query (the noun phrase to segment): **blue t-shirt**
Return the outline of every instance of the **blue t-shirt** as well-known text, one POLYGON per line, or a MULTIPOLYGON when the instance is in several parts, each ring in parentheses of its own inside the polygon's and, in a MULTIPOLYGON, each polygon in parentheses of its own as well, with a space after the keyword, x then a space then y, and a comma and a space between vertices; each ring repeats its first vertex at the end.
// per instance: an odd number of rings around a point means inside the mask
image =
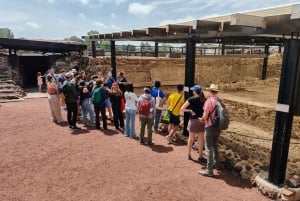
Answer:
POLYGON ((160 98, 164 98, 165 96, 165 95, 162 90, 157 89, 159 88, 154 87, 152 90, 151 94, 153 98, 154 97, 155 98, 159 96, 160 98))
POLYGON ((114 81, 115 83, 115 79, 112 77, 108 77, 106 81, 107 81, 107 85, 109 89, 110 87, 110 90, 114 81))

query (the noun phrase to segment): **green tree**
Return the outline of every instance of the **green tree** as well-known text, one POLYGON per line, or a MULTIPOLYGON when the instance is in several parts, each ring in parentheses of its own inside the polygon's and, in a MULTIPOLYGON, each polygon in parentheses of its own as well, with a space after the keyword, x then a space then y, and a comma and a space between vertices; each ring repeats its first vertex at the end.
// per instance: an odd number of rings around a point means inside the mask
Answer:
POLYGON ((159 50, 165 52, 171 51, 170 50, 170 48, 173 47, 173 46, 167 43, 163 43, 160 47, 159 45, 159 50))
MULTIPOLYGON (((88 36, 95 35, 99 34, 99 32, 95 30, 92 30, 88 32, 87 33, 88 36)), ((83 42, 86 44, 91 44, 92 42, 92 40, 90 39, 83 39, 83 42)), ((97 41, 96 44, 98 46, 101 44, 97 41)))
POLYGON ((154 51, 154 47, 152 46, 147 42, 141 42, 141 44, 140 45, 144 52, 145 51, 154 51))
POLYGON ((0 37, 5 38, 14 38, 14 34, 13 33, 10 29, 6 28, 0 28, 0 37))
POLYGON ((106 40, 101 40, 100 45, 99 44, 100 49, 103 49, 105 51, 110 51, 110 41, 106 40))
POLYGON ((72 41, 79 42, 83 42, 83 40, 76 36, 72 36, 68 38, 63 39, 66 41, 72 41))

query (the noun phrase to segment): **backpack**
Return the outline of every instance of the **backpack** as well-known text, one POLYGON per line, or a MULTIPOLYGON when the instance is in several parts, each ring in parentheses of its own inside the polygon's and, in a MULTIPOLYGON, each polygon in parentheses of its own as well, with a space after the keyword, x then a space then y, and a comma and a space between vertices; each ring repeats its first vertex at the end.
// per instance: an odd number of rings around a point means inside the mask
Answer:
POLYGON ((61 91, 66 98, 69 96, 69 88, 68 83, 66 83, 62 86, 61 91))
POLYGON ((140 115, 148 116, 150 112, 150 104, 151 96, 150 98, 146 98, 142 97, 142 100, 140 104, 139 103, 138 112, 140 115))
POLYGON ((226 130, 228 128, 230 120, 229 119, 229 114, 223 103, 218 99, 217 98, 215 109, 212 111, 215 111, 215 117, 211 119, 212 121, 212 127, 217 128, 221 130, 226 130))
POLYGON ((101 91, 101 87, 96 87, 98 88, 95 88, 92 94, 92 103, 95 104, 100 103, 102 99, 101 91))

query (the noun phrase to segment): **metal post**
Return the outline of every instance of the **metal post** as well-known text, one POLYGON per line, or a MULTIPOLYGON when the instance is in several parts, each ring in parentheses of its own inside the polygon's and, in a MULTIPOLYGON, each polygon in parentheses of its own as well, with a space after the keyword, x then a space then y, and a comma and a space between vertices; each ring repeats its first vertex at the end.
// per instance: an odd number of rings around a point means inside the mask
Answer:
POLYGON ((281 185, 285 183, 285 178, 288 155, 293 120, 294 110, 297 106, 299 104, 299 100, 296 101, 296 98, 295 94, 297 94, 299 89, 296 85, 299 85, 300 71, 300 41, 292 39, 290 40, 286 40, 284 46, 284 51, 281 74, 280 87, 279 85, 278 103, 277 107, 275 123, 272 146, 269 171, 268 181, 277 185, 281 185))
POLYGON ((265 80, 267 75, 267 69, 268 61, 269 49, 269 45, 266 45, 264 51, 264 56, 263 65, 262 76, 262 80, 265 80))
POLYGON ((155 50, 154 55, 157 59, 158 57, 158 42, 155 42, 155 50))
POLYGON ((225 44, 222 44, 221 55, 225 55, 225 44))
POLYGON ((115 48, 116 50, 115 45, 115 41, 111 40, 110 42, 111 50, 111 69, 112 75, 115 79, 116 77, 116 53, 115 48))
POLYGON ((281 53, 282 51, 282 46, 280 46, 282 45, 278 46, 278 53, 281 53))
POLYGON ((95 41, 92 41, 92 57, 95 58, 96 58, 96 48, 95 41))
MULTIPOLYGON (((185 92, 185 100, 189 97, 193 95, 192 93, 193 92, 189 90, 190 86, 191 88, 194 84, 195 70, 195 56, 196 42, 192 39, 191 38, 187 40, 186 45, 186 49, 185 68, 185 87, 188 87, 188 90, 186 91, 185 92)), ((184 130, 183 134, 186 136, 188 136, 187 126, 189 118, 189 114, 188 113, 184 113, 184 130)))

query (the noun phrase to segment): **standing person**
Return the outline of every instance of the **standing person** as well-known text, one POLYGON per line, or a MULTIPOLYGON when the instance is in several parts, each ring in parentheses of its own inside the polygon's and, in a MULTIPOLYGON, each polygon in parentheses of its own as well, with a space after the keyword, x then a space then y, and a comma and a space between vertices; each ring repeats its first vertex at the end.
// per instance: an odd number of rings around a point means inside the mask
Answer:
POLYGON ((59 90, 60 104, 61 108, 65 109, 66 107, 64 94, 62 92, 63 84, 66 79, 65 75, 66 73, 67 72, 63 69, 60 70, 60 75, 57 80, 58 80, 58 90, 59 88, 58 92, 59 90))
POLYGON ((90 102, 91 95, 87 87, 87 84, 82 80, 79 85, 79 89, 78 89, 80 93, 80 101, 79 103, 81 107, 82 119, 83 124, 86 126, 91 126, 93 127, 95 123, 94 118, 94 112, 90 103, 91 101, 90 102), (87 113, 89 114, 89 118, 90 124, 88 124, 87 117, 87 113))
POLYGON ((93 89, 92 94, 92 102, 94 106, 94 110, 96 118, 96 120, 95 125, 96 123, 96 129, 101 129, 100 124, 100 120, 99 113, 101 113, 103 125, 103 129, 107 129, 107 120, 105 110, 105 103, 106 91, 102 86, 103 82, 99 78, 96 82, 95 88, 93 89))
POLYGON ((113 117, 114 125, 117 131, 120 128, 124 129, 124 119, 123 114, 121 108, 121 102, 123 98, 123 94, 119 87, 119 86, 117 82, 115 82, 112 84, 112 88, 110 94, 110 98, 112 105, 113 117))
POLYGON ((43 82, 41 72, 37 72, 37 79, 38 91, 41 92, 43 82))
POLYGON ((192 160, 191 153, 196 133, 198 136, 198 154, 199 152, 198 161, 200 163, 205 163, 208 161, 203 157, 204 137, 204 123, 199 122, 198 119, 199 118, 203 116, 203 107, 206 99, 201 89, 201 85, 196 85, 194 86, 189 89, 193 91, 193 96, 188 98, 188 99, 182 106, 180 111, 190 113, 190 116, 188 124, 187 129, 189 132, 188 147, 187 158, 188 160, 192 160))
POLYGON ((162 111, 164 102, 166 98, 165 99, 165 95, 162 90, 159 89, 161 85, 161 82, 159 81, 155 81, 154 86, 151 93, 152 97, 154 97, 156 106, 154 122, 154 130, 157 134, 158 132, 158 126, 159 124, 162 111))
POLYGON ((140 121, 140 144, 144 144, 144 140, 145 128, 147 125, 147 135, 148 133, 147 139, 147 143, 149 146, 153 145, 152 140, 152 128, 154 121, 155 105, 155 101, 151 94, 152 88, 151 86, 145 86, 144 90, 144 94, 143 94, 139 97, 137 105, 140 121))
POLYGON ((111 72, 108 72, 106 80, 107 84, 109 89, 111 89, 112 85, 115 81, 115 78, 113 77, 111 72))
POLYGON ((117 82, 119 85, 119 87, 123 94, 125 93, 126 89, 127 80, 124 76, 124 73, 123 72, 119 72, 117 75, 117 82))
POLYGON ((166 138, 168 140, 168 144, 172 143, 174 133, 177 131, 180 123, 180 109, 183 104, 184 104, 183 89, 183 85, 179 84, 181 85, 177 85, 177 92, 171 94, 168 98, 168 111, 169 109, 171 111, 171 115, 170 120, 168 127, 168 132, 169 132, 166 138))
POLYGON ((57 85, 52 76, 51 75, 47 75, 46 79, 47 89, 48 100, 52 117, 52 121, 58 123, 58 124, 63 123, 65 122, 62 117, 59 102, 57 87, 57 85))
POLYGON ((126 117, 125 130, 125 136, 132 138, 134 138, 136 137, 135 130, 135 119, 137 108, 137 104, 138 98, 136 94, 134 92, 133 84, 131 83, 127 85, 126 86, 126 91, 124 96, 125 98, 126 103, 125 104, 125 113, 126 117))
POLYGON ((72 79, 72 73, 67 73, 66 75, 66 79, 64 83, 64 87, 63 87, 65 92, 64 94, 65 96, 65 100, 67 108, 67 116, 69 127, 70 129, 74 129, 74 130, 78 129, 82 129, 76 126, 76 125, 78 110, 77 99, 78 101, 78 93, 76 89, 75 83, 71 81, 72 79))
POLYGON ((112 124, 113 122, 113 115, 112 108, 112 104, 110 100, 110 95, 111 89, 109 88, 107 83, 105 82, 103 85, 107 93, 106 92, 107 96, 105 98, 105 107, 107 112, 108 110, 109 118, 111 121, 112 124))
POLYGON ((215 116, 216 106, 216 102, 218 98, 218 85, 213 84, 212 83, 208 89, 210 94, 206 101, 204 105, 204 111, 203 116, 198 120, 201 122, 205 122, 205 132, 204 136, 205 140, 205 149, 208 160, 207 163, 207 169, 198 171, 199 174, 206 176, 212 177, 213 175, 213 169, 214 165, 217 169, 219 165, 218 139, 221 132, 219 128, 216 128, 212 126, 212 118, 213 120, 215 116))

